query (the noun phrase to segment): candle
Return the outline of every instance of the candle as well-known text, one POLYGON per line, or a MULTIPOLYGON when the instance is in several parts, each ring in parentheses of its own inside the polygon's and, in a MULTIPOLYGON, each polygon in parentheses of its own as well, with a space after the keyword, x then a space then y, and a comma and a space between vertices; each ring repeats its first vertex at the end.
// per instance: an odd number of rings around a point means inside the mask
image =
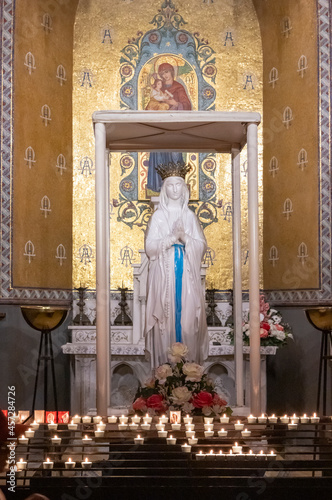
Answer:
POLYGON ((78 424, 74 422, 74 419, 72 419, 71 423, 68 424, 68 430, 72 430, 73 431, 77 430, 78 424))
POLYGON ((58 424, 53 422, 52 422, 48 424, 48 429, 51 430, 57 430, 58 424))
POLYGON ((189 445, 196 445, 198 441, 198 439, 194 437, 190 438, 188 438, 188 441, 189 445))
POLYGON ((253 424, 256 423, 256 419, 257 420, 255 416, 254 418, 254 416, 250 414, 247 418, 247 420, 249 424, 253 424))
POLYGON ((168 417, 164 416, 166 415, 161 415, 163 416, 159 418, 160 423, 162 423, 166 424, 168 421, 168 417))
POLYGON ((300 418, 300 422, 306 424, 304 423, 309 423, 309 416, 308 418, 306 414, 305 414, 300 418))
POLYGON ((79 424, 81 421, 81 417, 79 415, 75 415, 72 419, 72 423, 77 424, 79 424))
POLYGON ((181 428, 181 424, 179 423, 173 423, 172 425, 171 423, 172 430, 180 430, 181 428))
POLYGON ((29 440, 27 437, 22 435, 22 436, 18 438, 19 444, 26 445, 28 444, 29 440))
POLYGON ((255 455, 254 455, 252 450, 250 449, 248 454, 246 455, 250 458, 255 458, 255 455))
POLYGON ((251 431, 249 431, 249 430, 245 428, 242 432, 241 430, 241 433, 242 437, 250 437, 251 435, 251 431))
POLYGON ((102 417, 100 416, 94 416, 93 418, 93 422, 97 424, 98 424, 102 421, 102 417))
POLYGON ((82 442, 87 443, 91 442, 93 440, 89 437, 87 436, 89 435, 85 435, 83 439, 82 437, 82 442))
POLYGON ((102 422, 97 425, 97 430, 105 431, 106 427, 106 424, 102 422))
POLYGON ((269 424, 270 423, 277 423, 277 418, 273 413, 272 416, 268 417, 269 424))
POLYGON ((220 417, 220 423, 224 424, 229 423, 229 417, 226 416, 226 414, 222 414, 224 415, 220 417))
POLYGON ((127 424, 128 422, 128 417, 123 415, 120 418, 119 416, 119 420, 120 424, 127 424))
POLYGON ((137 423, 132 422, 129 424, 129 428, 132 430, 137 430, 139 426, 138 425, 137 423))
POLYGON ((167 445, 175 445, 176 443, 176 438, 175 438, 171 435, 167 438, 166 442, 167 440, 167 445))
POLYGON ((141 417, 136 415, 133 417, 131 417, 131 422, 137 424, 139 424, 141 419, 141 417))
POLYGON ((193 419, 194 418, 190 417, 187 413, 186 417, 183 418, 184 423, 187 424, 191 424, 193 419))
POLYGON ((31 429, 36 430, 40 429, 39 428, 39 423, 34 420, 34 422, 30 425, 31 429))
POLYGON ((52 438, 51 437, 52 444, 55 445, 60 445, 61 443, 61 438, 56 435, 52 438))
POLYGON ((214 432, 210 426, 208 429, 204 431, 205 438, 206 437, 212 437, 214 434, 214 432))
POLYGON ((210 430, 214 429, 214 425, 212 424, 206 424, 205 422, 204 427, 205 428, 203 429, 208 430, 210 429, 210 430))
POLYGON ((119 423, 118 425, 118 429, 121 430, 126 430, 128 426, 126 423, 119 423))
POLYGON ((206 458, 214 458, 215 456, 215 455, 212 449, 211 449, 209 453, 210 454, 206 454, 206 458))
POLYGON ((288 428, 289 430, 293 430, 297 428, 297 423, 294 423, 294 422, 292 419, 290 423, 288 423, 288 428))
POLYGON ((144 430, 150 430, 151 426, 149 423, 143 423, 145 424, 141 424, 141 429, 144 430))
POLYGON ((217 459, 223 459, 224 457, 223 452, 221 449, 218 454, 215 455, 217 459))
POLYGON ((35 433, 35 431, 30 428, 27 428, 29 429, 25 431, 25 436, 29 438, 33 438, 35 433))
POLYGON ((218 431, 218 436, 221 437, 226 437, 228 433, 228 431, 223 428, 218 431))
POLYGON ((195 428, 195 424, 191 423, 187 423, 189 424, 185 424, 185 429, 188 430, 194 430, 195 428))
POLYGON ((87 469, 91 468, 92 464, 92 462, 88 460, 87 456, 84 461, 81 462, 81 464, 82 468, 87 469))
POLYGON ((213 419, 214 421, 213 417, 204 417, 204 423, 207 424, 213 424, 213 419))
POLYGON ((191 446, 189 444, 185 443, 181 445, 181 450, 186 453, 190 453, 191 451, 191 446))
POLYGON ((22 459, 24 458, 21 458, 16 464, 18 470, 22 470, 26 469, 27 465, 27 462, 22 459))
POLYGON ((94 433, 95 437, 101 438, 99 437, 104 437, 104 430, 100 430, 98 427, 98 429, 94 431, 94 433))
POLYGON ((65 462, 65 468, 67 469, 71 469, 75 468, 76 462, 73 462, 71 458, 69 458, 68 461, 65 462))
POLYGON ((280 421, 285 424, 289 422, 289 418, 286 414, 282 417, 280 417, 280 421))
POLYGON ((235 455, 236 454, 242 453, 242 446, 238 445, 238 444, 236 441, 235 443, 232 447, 232 451, 235 455))
POLYGON ((108 423, 116 423, 117 421, 117 416, 113 415, 112 416, 108 416, 108 423))
POLYGON ((195 437, 195 431, 190 428, 187 430, 186 431, 186 437, 189 438, 195 437))
POLYGON ((144 438, 139 435, 138 434, 136 438, 134 438, 134 443, 136 444, 140 444, 140 445, 144 443, 144 438))
POLYGON ((244 423, 243 425, 238 419, 237 423, 234 424, 235 431, 236 430, 240 430, 242 431, 244 427, 244 423))
POLYGON ((89 423, 91 423, 91 417, 89 416, 83 416, 82 418, 82 422, 86 424, 89 423))
POLYGON ((256 458, 259 460, 266 460, 266 453, 265 455, 263 450, 260 450, 260 453, 256 455, 256 458))
POLYGON ((155 426, 157 430, 163 430, 164 428, 164 424, 160 422, 155 425, 155 426))
POLYGON ((270 460, 274 460, 276 459, 276 455, 273 450, 272 450, 268 456, 266 457, 270 460))
POLYGON ((310 422, 313 423, 319 423, 320 419, 321 418, 317 416, 315 412, 311 418, 310 417, 310 422))
POLYGON ((205 459, 205 453, 204 455, 201 449, 197 455, 196 453, 196 460, 201 460, 205 459))
POLYGON ((43 468, 46 469, 52 469, 54 464, 54 463, 52 460, 51 462, 49 458, 47 458, 46 461, 43 462, 43 468))
POLYGON ((258 417, 258 422, 261 423, 265 423, 267 422, 267 418, 263 413, 262 415, 258 417))
POLYGON ((143 422, 147 424, 151 424, 152 420, 152 417, 147 414, 143 417, 143 422))
POLYGON ((294 413, 292 417, 291 416, 291 421, 292 419, 293 423, 298 424, 299 420, 299 416, 298 418, 295 413, 294 413))
POLYGON ((167 437, 168 432, 165 430, 159 430, 158 433, 158 437, 162 437, 166 438, 164 437, 168 438, 167 437))

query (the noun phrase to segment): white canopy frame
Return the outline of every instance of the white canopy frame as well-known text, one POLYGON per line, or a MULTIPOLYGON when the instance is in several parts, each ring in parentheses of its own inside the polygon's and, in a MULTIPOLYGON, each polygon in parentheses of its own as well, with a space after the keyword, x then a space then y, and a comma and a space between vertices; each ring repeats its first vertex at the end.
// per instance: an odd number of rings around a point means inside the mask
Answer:
POLYGON ((236 112, 178 111, 97 111, 93 115, 95 139, 96 215, 96 339, 97 414, 106 416, 110 403, 110 217, 109 194, 109 152, 191 151, 202 152, 229 153, 232 158, 233 208, 233 285, 234 301, 233 312, 235 332, 234 339, 235 350, 236 402, 239 407, 244 406, 242 316, 241 231, 240 153, 247 143, 248 175, 248 222, 249 244, 249 302, 250 324, 250 407, 252 415, 259 415, 261 410, 260 326, 259 293, 259 229, 258 206, 258 150, 257 129, 261 120, 260 113, 236 112))

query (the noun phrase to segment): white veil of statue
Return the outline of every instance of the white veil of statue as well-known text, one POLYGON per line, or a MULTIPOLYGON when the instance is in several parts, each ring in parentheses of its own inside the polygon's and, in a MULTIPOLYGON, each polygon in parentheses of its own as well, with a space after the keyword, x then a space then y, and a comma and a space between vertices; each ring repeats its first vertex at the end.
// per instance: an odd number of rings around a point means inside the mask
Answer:
POLYGON ((149 260, 149 271, 148 276, 145 339, 146 352, 151 361, 151 367, 154 368, 168 361, 168 348, 175 342, 181 342, 187 345, 189 350, 187 359, 201 364, 208 355, 208 334, 207 329, 204 297, 200 275, 201 261, 206 249, 206 240, 202 229, 196 215, 188 208, 189 192, 184 180, 187 169, 184 165, 177 164, 171 176, 169 170, 161 189, 159 206, 150 219, 145 237, 145 250, 149 260))

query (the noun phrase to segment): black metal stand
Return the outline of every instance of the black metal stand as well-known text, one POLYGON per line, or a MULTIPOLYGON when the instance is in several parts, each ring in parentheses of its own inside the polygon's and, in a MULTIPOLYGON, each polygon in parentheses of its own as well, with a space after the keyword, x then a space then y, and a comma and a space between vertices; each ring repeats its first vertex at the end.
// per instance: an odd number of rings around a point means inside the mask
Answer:
POLYGON ((332 359, 332 355, 329 354, 329 348, 332 342, 332 332, 329 330, 322 330, 320 357, 318 381, 317 406, 316 405, 317 413, 319 413, 321 392, 322 384, 322 376, 323 378, 323 415, 326 415, 326 411, 327 387, 327 371, 328 367, 327 363, 328 359, 332 359))
POLYGON ((32 417, 34 414, 36 397, 37 391, 40 366, 41 361, 45 362, 44 363, 44 410, 47 411, 48 381, 48 373, 49 361, 51 364, 51 371, 53 386, 53 393, 55 408, 56 411, 58 411, 58 407, 56 385, 55 374, 54 361, 52 341, 51 330, 41 330, 41 337, 40 341, 36 375, 33 398, 32 409, 32 417))

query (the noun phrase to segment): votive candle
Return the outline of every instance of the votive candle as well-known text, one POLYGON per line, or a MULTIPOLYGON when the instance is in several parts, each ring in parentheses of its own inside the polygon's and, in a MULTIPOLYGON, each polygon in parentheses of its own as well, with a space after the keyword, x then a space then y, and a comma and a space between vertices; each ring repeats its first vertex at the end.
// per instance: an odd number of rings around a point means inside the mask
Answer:
POLYGON ((247 422, 250 424, 252 424, 256 423, 257 420, 255 416, 254 418, 254 416, 250 414, 247 418, 247 422))
POLYGON ((52 462, 48 457, 43 463, 43 468, 46 469, 52 469, 54 464, 53 460, 52 462))
POLYGON ((176 438, 171 435, 166 439, 168 440, 166 440, 168 445, 175 445, 176 443, 176 438))
POLYGON ((227 414, 222 414, 224 415, 220 417, 220 423, 224 424, 229 423, 229 417, 225 415, 227 414))
POLYGON ((140 444, 140 445, 144 443, 144 438, 142 437, 138 434, 136 438, 134 438, 134 443, 136 444, 140 444))
POLYGON ((221 437, 226 437, 228 433, 228 431, 223 428, 218 431, 218 436, 221 437))
POLYGON ((81 464, 82 468, 87 469, 91 468, 92 464, 92 462, 88 460, 87 456, 84 461, 81 462, 81 464))
POLYGON ((18 470, 22 470, 26 469, 27 465, 27 462, 22 459, 24 458, 22 458, 16 463, 17 469, 18 470))
POLYGON ((70 459, 69 457, 68 461, 65 462, 65 468, 67 469, 71 469, 75 468, 76 462, 72 461, 71 457, 70 459))

